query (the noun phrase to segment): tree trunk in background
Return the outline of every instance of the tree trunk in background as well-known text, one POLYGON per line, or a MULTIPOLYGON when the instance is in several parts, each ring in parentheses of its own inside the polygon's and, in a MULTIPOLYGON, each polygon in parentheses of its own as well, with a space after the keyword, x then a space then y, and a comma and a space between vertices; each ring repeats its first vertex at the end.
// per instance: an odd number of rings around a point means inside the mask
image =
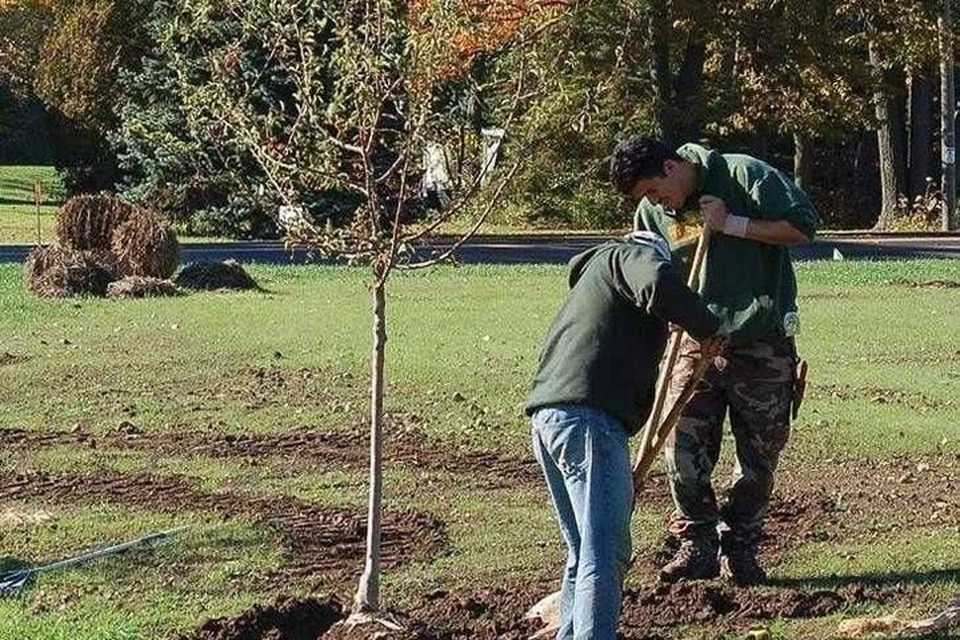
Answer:
POLYGON ((934 87, 934 83, 926 70, 922 74, 912 76, 910 86, 910 141, 908 187, 908 194, 911 199, 924 194, 927 187, 927 178, 933 178, 934 87))
POLYGON ((698 34, 692 34, 685 48, 683 59, 675 84, 676 128, 683 141, 694 141, 698 140, 703 130, 704 109, 702 100, 703 70, 706 57, 706 41, 698 34))
POLYGON ((669 144, 675 146, 679 144, 678 135, 672 115, 672 81, 670 67, 669 43, 670 27, 666 0, 652 0, 650 4, 649 37, 652 58, 651 71, 655 117, 663 139, 669 144))
POLYGON ((677 74, 672 73, 670 63, 670 38, 672 29, 666 0, 651 0, 648 29, 652 60, 651 70, 654 98, 654 114, 663 139, 670 145, 677 146, 685 142, 698 139, 703 129, 702 89, 704 76, 703 71, 706 58, 706 41, 700 34, 692 33, 683 51, 683 55, 677 74))
POLYGON ((811 136, 805 133, 799 132, 795 132, 793 136, 794 144, 794 182, 802 189, 807 191, 812 183, 811 179, 813 166, 812 160, 813 152, 813 141, 811 136))
POLYGON ((895 190, 897 196, 908 193, 907 180, 908 157, 907 106, 908 97, 905 72, 900 68, 889 73, 887 86, 889 91, 888 102, 892 157, 894 166, 895 190))
MULTIPOLYGON (((880 84, 874 93, 875 114, 879 124, 876 132, 877 136, 878 160, 881 188, 881 206, 878 218, 874 228, 880 230, 888 228, 896 214, 896 198, 897 194, 896 173, 891 130, 891 107, 890 100, 880 84)), ((871 40, 868 47, 870 64, 878 74, 882 66, 876 47, 871 40)))
POLYGON ((956 202, 956 169, 955 146, 956 111, 957 98, 955 84, 953 42, 951 35, 953 31, 952 0, 943 0, 943 11, 938 21, 940 61, 941 150, 941 191, 942 195, 941 212, 941 230, 946 231, 956 229, 954 217, 956 202))

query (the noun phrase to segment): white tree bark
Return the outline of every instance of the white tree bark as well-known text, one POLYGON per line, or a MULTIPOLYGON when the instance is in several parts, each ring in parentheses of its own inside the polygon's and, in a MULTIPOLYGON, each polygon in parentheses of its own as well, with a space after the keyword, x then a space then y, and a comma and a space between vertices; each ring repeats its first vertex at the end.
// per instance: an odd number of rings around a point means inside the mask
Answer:
POLYGON ((365 567, 354 600, 354 614, 379 611, 379 602, 382 514, 382 461, 383 417, 385 344, 387 339, 385 317, 385 281, 377 274, 372 291, 373 303, 373 336, 371 360, 371 386, 369 494, 365 567))

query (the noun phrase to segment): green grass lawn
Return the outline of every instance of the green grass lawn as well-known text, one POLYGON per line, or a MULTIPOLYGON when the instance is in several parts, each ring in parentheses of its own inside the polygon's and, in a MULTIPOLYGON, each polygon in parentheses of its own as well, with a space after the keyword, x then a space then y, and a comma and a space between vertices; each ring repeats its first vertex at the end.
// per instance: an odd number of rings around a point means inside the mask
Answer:
MULTIPOLYGON (((130 425, 147 438, 195 433, 284 435, 304 431, 348 434, 363 428, 366 412, 370 325, 366 270, 251 266, 265 293, 200 293, 159 300, 37 300, 24 292, 19 266, 0 265, 0 428, 85 433, 106 439, 130 425)), ((781 466, 785 492, 830 485, 829 479, 857 483, 843 474, 877 469, 862 495, 836 495, 845 506, 835 541, 801 540, 770 568, 776 579, 820 589, 852 575, 908 584, 913 598, 897 604, 897 614, 922 616, 960 588, 960 534, 955 515, 905 521, 869 491, 938 486, 933 482, 889 486, 879 477, 886 464, 941 464, 960 455, 960 357, 960 289, 927 282, 960 283, 960 261, 804 263, 798 266, 803 324, 799 347, 812 366, 808 396, 781 466)), ((312 588, 306 579, 268 590, 249 580, 289 560, 274 531, 240 515, 226 520, 208 509, 185 509, 178 513, 110 502, 0 501, 0 554, 38 562, 186 522, 193 528, 175 542, 46 577, 22 599, 0 601, 0 639, 153 639, 192 629, 205 617, 233 615, 280 592, 303 595, 312 588), (1 516, 8 509, 46 514, 41 522, 12 524, 1 516)), ((528 458, 528 427, 521 409, 544 332, 565 290, 562 267, 467 267, 395 275, 388 288, 388 437, 418 431, 436 451, 494 452, 528 458)), ((399 465, 387 469, 387 509, 410 508, 439 515, 446 522, 450 553, 384 572, 384 600, 402 607, 432 588, 470 589, 551 578, 560 571, 562 550, 543 484, 475 487, 454 471, 399 465)), ((62 445, 27 449, 0 457, 0 479, 26 473, 148 473, 162 479, 187 479, 207 496, 226 491, 241 498, 286 498, 362 511, 367 497, 362 471, 304 466, 277 450, 252 461, 191 451, 62 445)), ((777 637, 812 640, 827 637, 842 615, 775 623, 777 637)), ((642 552, 655 549, 666 513, 662 505, 645 505, 635 519, 635 546, 642 552)), ((676 629, 677 637, 717 637, 708 628, 676 629)), ((653 578, 635 569, 627 583, 648 584, 653 578)), ((957 509, 956 494, 943 497, 957 509)))
POLYGON ((32 244, 38 242, 38 230, 40 243, 49 243, 54 239, 55 213, 63 197, 62 186, 54 169, 47 166, 0 166, 0 243, 32 244), (35 183, 41 186, 42 196, 39 217, 35 200, 34 189, 35 183))

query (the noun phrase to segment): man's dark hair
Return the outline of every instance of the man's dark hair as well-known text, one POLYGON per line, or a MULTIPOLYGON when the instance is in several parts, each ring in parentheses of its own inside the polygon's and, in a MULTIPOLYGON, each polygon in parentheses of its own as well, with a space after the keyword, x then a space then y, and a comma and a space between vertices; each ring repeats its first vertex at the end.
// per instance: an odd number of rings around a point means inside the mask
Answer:
POLYGON ((610 163, 610 180, 617 190, 623 194, 629 194, 638 179, 655 177, 664 175, 663 164, 665 160, 683 160, 674 150, 660 139, 647 136, 633 136, 618 142, 613 152, 610 163))

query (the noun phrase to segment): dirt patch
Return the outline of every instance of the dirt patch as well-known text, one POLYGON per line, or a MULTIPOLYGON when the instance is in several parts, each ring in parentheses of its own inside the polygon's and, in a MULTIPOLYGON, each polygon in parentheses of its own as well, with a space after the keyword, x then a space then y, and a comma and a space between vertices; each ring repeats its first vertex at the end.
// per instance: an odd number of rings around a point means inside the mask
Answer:
MULTIPOLYGON (((38 500, 74 503, 97 503, 102 501, 166 512, 178 513, 184 510, 215 513, 226 520, 237 518, 250 519, 276 533, 286 552, 286 562, 273 573, 263 577, 265 588, 280 586, 288 588, 292 581, 311 586, 345 584, 362 570, 366 536, 366 515, 363 509, 328 508, 286 496, 266 497, 233 493, 211 493, 200 490, 191 479, 181 476, 127 475, 109 472, 96 475, 29 473, 1 479, 0 499, 38 500)), ((445 552, 448 544, 444 523, 429 514, 407 510, 385 513, 383 517, 382 546, 382 565, 389 567, 416 560, 427 560, 445 552)))
POLYGON ((777 501, 772 505, 766 532, 768 536, 786 537, 789 547, 802 540, 841 541, 891 535, 909 529, 943 530, 960 526, 960 454, 943 454, 922 456, 892 456, 881 459, 833 460, 812 469, 785 470, 778 479, 777 501), (797 514, 782 513, 778 521, 777 507, 789 504, 795 507, 797 514))
POLYGON ((886 603, 903 599, 909 594, 904 587, 881 588, 852 584, 833 590, 804 591, 790 588, 760 588, 738 589, 717 581, 698 581, 667 585, 660 585, 625 593, 621 622, 621 631, 624 638, 636 639, 649 637, 650 632, 679 625, 710 624, 712 629, 732 631, 746 628, 759 621, 781 618, 813 618, 829 615, 843 608, 872 603, 886 603))
POLYGON ((175 636, 176 640, 239 640, 243 639, 296 640, 315 640, 326 633, 329 628, 343 617, 343 604, 334 596, 321 599, 315 598, 299 599, 281 598, 271 605, 255 606, 235 618, 220 618, 207 621, 201 625, 192 634, 175 636))
MULTIPOLYGON (((239 372, 224 375, 209 393, 216 397, 227 397, 240 402, 245 409, 258 409, 270 406, 296 407, 323 406, 332 413, 353 413, 356 404, 342 399, 350 393, 344 393, 344 388, 351 388, 359 384, 350 372, 332 372, 317 368, 300 368, 292 369, 276 366, 250 367, 239 372)), ((275 352, 274 357, 279 359, 283 357, 283 353, 275 352)))
POLYGON ((853 362, 861 362, 865 364, 892 364, 939 365, 960 362, 960 349, 956 350, 946 350, 938 352, 926 352, 921 350, 909 355, 895 354, 880 354, 869 356, 850 357, 846 356, 836 356, 825 360, 823 364, 830 365, 839 363, 846 364, 853 362))
POLYGON ((913 288, 932 289, 951 289, 960 287, 960 282, 949 280, 936 279, 924 281, 920 281, 904 278, 898 278, 884 282, 885 285, 900 286, 913 288))
POLYGON ((0 529, 34 525, 54 519, 53 514, 47 510, 39 509, 26 509, 14 507, 10 507, 0 510, 0 529))
MULTIPOLYGON (((906 529, 937 529, 960 526, 960 454, 945 454, 922 456, 894 456, 879 460, 871 459, 829 460, 814 467, 784 464, 777 478, 777 488, 769 507, 760 548, 761 557, 768 566, 776 563, 784 552, 806 542, 843 541, 887 535, 906 529)), ((97 436, 78 430, 71 432, 36 432, 0 429, 0 448, 7 451, 57 445, 77 445, 101 449, 138 450, 166 456, 205 456, 237 460, 243 464, 260 465, 281 457, 290 473, 313 469, 348 469, 364 474, 368 461, 367 436, 358 432, 348 433, 297 432, 278 434, 213 434, 199 431, 174 434, 145 434, 130 426, 97 436)), ((417 429, 398 432, 387 439, 386 454, 388 461, 422 472, 439 471, 457 475, 467 486, 480 487, 540 486, 542 482, 536 461, 512 458, 492 452, 458 451, 429 440, 417 429)), ((669 514, 671 503, 663 474, 651 475, 638 499, 639 508, 669 514)), ((662 549, 638 559, 638 570, 653 571, 672 554, 671 541, 666 540, 662 549)), ((201 508, 211 500, 203 497, 198 504, 201 508)), ((230 514, 230 510, 218 507, 218 512, 230 514)))
MULTIPOLYGON (((708 625, 717 632, 741 630, 759 622, 781 618, 813 618, 829 615, 843 608, 900 601, 908 595, 904 587, 884 588, 852 584, 833 590, 804 591, 795 589, 762 588, 738 589, 717 581, 658 586, 628 591, 624 594, 619 637, 623 640, 654 640, 672 637, 671 628, 681 625, 708 625)), ((541 627, 539 621, 524 619, 524 613, 551 588, 545 584, 527 584, 462 593, 436 590, 427 594, 407 613, 388 609, 387 618, 403 626, 398 632, 379 625, 364 625, 352 628, 342 624, 333 625, 319 635, 325 640, 366 640, 373 637, 390 640, 526 640, 541 627)), ((177 640, 240 640, 244 638, 263 637, 279 640, 299 640, 308 636, 299 635, 296 627, 283 617, 282 611, 289 610, 291 619, 309 610, 314 618, 302 624, 330 624, 335 615, 347 616, 339 600, 331 598, 319 601, 309 598, 265 607, 255 607, 231 620, 221 619, 204 623, 194 635, 182 636, 177 640), (241 635, 256 630, 273 635, 241 635)))
POLYGON ((949 280, 933 280, 920 283, 913 285, 919 288, 942 289, 949 289, 960 288, 960 282, 949 280))
POLYGON ((0 355, 0 366, 13 365, 21 363, 27 361, 29 358, 26 356, 11 353, 5 352, 0 355))
MULTIPOLYGON (((777 474, 777 486, 767 511, 759 550, 762 561, 768 567, 774 566, 785 552, 809 542, 843 542, 899 535, 908 530, 944 531, 960 527, 960 454, 943 454, 921 456, 893 456, 882 459, 836 459, 812 466, 791 465, 788 460, 777 474)), ((650 477, 638 500, 638 509, 654 510, 664 514, 664 525, 672 506, 665 477, 659 474, 650 477)), ((652 576, 677 550, 676 540, 664 538, 659 548, 637 558, 634 570, 652 576)), ((714 476, 719 479, 725 476, 719 471, 714 476)))
MULTIPOLYGON (((301 473, 306 470, 345 469, 365 471, 369 462, 368 434, 360 432, 335 432, 298 431, 275 434, 215 433, 200 431, 179 431, 175 433, 146 433, 125 420, 114 430, 97 435, 78 427, 69 431, 35 432, 16 429, 0 429, 0 448, 7 450, 72 445, 96 449, 144 451, 169 457, 198 456, 236 460, 244 464, 261 465, 279 457, 285 462, 281 467, 292 473, 301 473)), ((417 428, 409 426, 386 436, 385 456, 389 462, 425 470, 445 472, 462 476, 468 485, 486 488, 500 488, 539 482, 542 474, 533 458, 515 458, 495 452, 458 450, 446 443, 432 442, 417 428)))
POLYGON ((865 398, 875 404, 893 404, 904 405, 919 411, 953 408, 956 404, 951 400, 940 400, 929 396, 921 392, 907 392, 900 389, 889 389, 877 387, 853 387, 845 385, 814 385, 809 386, 810 397, 821 399, 836 400, 847 400, 865 398))

